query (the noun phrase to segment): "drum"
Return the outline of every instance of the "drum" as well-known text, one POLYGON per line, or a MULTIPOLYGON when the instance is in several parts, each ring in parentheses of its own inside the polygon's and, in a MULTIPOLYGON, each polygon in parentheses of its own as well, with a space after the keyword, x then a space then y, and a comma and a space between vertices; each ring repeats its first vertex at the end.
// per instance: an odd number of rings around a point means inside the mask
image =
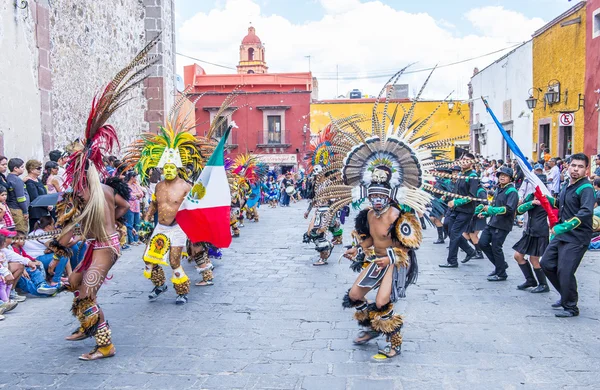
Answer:
POLYGON ((295 193, 295 188, 292 186, 287 186, 285 190, 287 194, 291 196, 292 195, 295 193))

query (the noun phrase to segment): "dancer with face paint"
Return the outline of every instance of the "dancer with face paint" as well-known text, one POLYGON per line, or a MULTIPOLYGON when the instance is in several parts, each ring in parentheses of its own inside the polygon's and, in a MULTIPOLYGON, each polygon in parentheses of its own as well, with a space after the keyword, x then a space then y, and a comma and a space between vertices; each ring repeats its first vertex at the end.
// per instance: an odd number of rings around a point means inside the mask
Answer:
MULTIPOLYGON (((204 160, 200 152, 205 140, 197 138, 187 131, 196 125, 184 113, 180 114, 182 104, 178 101, 171 112, 165 127, 161 126, 158 134, 150 133, 143 134, 141 139, 133 143, 125 159, 129 164, 134 164, 142 182, 145 182, 151 169, 156 168, 162 169, 164 179, 157 184, 148 209, 144 218, 147 222, 153 220, 155 214, 158 213, 158 222, 152 234, 143 257, 145 264, 144 276, 153 283, 154 287, 148 296, 150 301, 154 301, 167 290, 166 278, 162 265, 170 265, 173 271, 171 281, 177 295, 175 303, 179 305, 187 303, 190 285, 190 281, 181 264, 181 256, 187 241, 187 236, 176 221, 176 215, 186 196, 192 188, 189 182, 195 179, 188 174, 199 175, 204 160), (168 254, 168 264, 165 260, 168 254)), ((187 99, 184 93, 179 99, 187 99)))
MULTIPOLYGON (((352 115, 346 118, 332 119, 331 127, 335 133, 331 145, 335 153, 329 166, 323 170, 323 175, 332 174, 332 183, 317 191, 315 199, 317 203, 331 201, 324 223, 325 227, 337 215, 338 211, 351 204, 358 209, 367 199, 371 205, 358 212, 352 236, 356 243, 345 252, 344 256, 352 261, 350 268, 360 274, 343 298, 343 307, 356 309, 354 317, 364 329, 354 340, 354 344, 364 344, 384 334, 388 344, 372 357, 378 361, 393 358, 400 354, 402 341, 401 329, 403 324, 403 317, 395 311, 394 305, 397 300, 406 296, 407 287, 416 280, 418 268, 415 250, 420 246, 422 239, 422 228, 418 215, 423 215, 432 198, 428 191, 433 191, 434 187, 424 182, 424 176, 436 169, 433 149, 438 149, 440 144, 427 141, 428 126, 433 114, 418 121, 413 120, 415 112, 415 102, 403 114, 388 112, 389 102, 387 98, 383 107, 379 107, 380 99, 387 90, 389 95, 404 69, 391 78, 381 91, 372 110, 372 115, 369 122, 363 115, 352 115), (377 290, 375 302, 367 302, 366 295, 373 290, 377 290)), ((452 140, 447 140, 442 145, 454 144, 452 140)), ((413 101, 418 101, 424 87, 413 101)))
POLYGON ((329 172, 323 175, 323 170, 329 166, 330 162, 334 155, 331 142, 334 135, 330 125, 320 131, 318 137, 311 141, 311 145, 305 157, 308 167, 307 173, 310 175, 307 182, 307 187, 306 196, 309 201, 308 208, 304 214, 304 218, 308 219, 313 209, 314 211, 309 223, 308 229, 303 238, 304 243, 314 243, 315 249, 319 255, 317 260, 312 264, 316 266, 328 265, 328 260, 335 245, 341 245, 343 242, 343 231, 340 225, 339 217, 332 218, 330 223, 326 224, 326 215, 333 200, 318 200, 315 195, 332 184, 335 177, 339 176, 339 172, 329 172), (331 242, 327 236, 327 229, 333 234, 333 239, 331 242))

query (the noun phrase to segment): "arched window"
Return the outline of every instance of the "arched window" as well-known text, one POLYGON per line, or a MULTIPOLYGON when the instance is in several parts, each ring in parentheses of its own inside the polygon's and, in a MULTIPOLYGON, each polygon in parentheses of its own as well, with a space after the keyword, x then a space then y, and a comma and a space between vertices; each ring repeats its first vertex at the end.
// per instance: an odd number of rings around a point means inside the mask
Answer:
POLYGON ((253 74, 256 73, 252 70, 248 70, 247 74, 248 73, 249 74, 253 74))
POLYGON ((248 60, 251 61, 254 59, 254 50, 253 48, 249 48, 248 51, 248 60))

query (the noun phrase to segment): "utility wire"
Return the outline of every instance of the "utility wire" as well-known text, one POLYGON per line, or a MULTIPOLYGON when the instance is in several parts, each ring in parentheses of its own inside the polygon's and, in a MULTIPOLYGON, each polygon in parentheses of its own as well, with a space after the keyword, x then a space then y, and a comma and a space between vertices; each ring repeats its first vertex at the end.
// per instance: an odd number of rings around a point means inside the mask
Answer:
POLYGON ((236 70, 238 68, 234 67, 228 66, 214 63, 203 60, 190 56, 180 53, 176 52, 176 56, 177 55, 191 59, 195 61, 223 68, 236 70))
MULTIPOLYGON (((368 75, 344 76, 337 77, 325 76, 317 76, 320 74, 324 74, 328 72, 318 72, 316 76, 319 80, 350 80, 373 79, 390 77, 397 72, 394 70, 387 73, 368 75)), ((453 66, 485 57, 505 51, 516 47, 523 44, 519 43, 481 55, 469 58, 446 64, 438 65, 437 69, 453 66)), ((218 64, 210 62, 180 53, 175 54, 200 62, 223 68, 236 70, 237 68, 225 65, 218 64)), ((425 68, 405 71, 404 74, 409 74, 425 72, 433 70, 434 67, 425 68)), ((293 76, 287 76, 284 74, 277 74, 278 77, 298 79, 306 79, 305 77, 293 76)), ((382 70, 377 71, 369 71, 366 73, 373 73, 386 72, 382 70)), ((352 72, 355 73, 365 73, 363 72, 352 72)))

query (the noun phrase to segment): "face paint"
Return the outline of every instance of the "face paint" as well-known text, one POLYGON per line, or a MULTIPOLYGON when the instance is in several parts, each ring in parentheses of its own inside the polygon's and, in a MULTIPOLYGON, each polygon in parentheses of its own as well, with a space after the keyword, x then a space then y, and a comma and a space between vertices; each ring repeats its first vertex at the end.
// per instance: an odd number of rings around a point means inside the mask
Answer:
POLYGON ((390 201, 389 197, 388 197, 381 195, 373 195, 369 197, 369 199, 373 207, 373 210, 377 213, 385 211, 385 210, 389 205, 390 201))
POLYGON ((177 178, 177 167, 173 164, 167 164, 163 167, 163 171, 165 179, 169 181, 173 180, 177 178))

